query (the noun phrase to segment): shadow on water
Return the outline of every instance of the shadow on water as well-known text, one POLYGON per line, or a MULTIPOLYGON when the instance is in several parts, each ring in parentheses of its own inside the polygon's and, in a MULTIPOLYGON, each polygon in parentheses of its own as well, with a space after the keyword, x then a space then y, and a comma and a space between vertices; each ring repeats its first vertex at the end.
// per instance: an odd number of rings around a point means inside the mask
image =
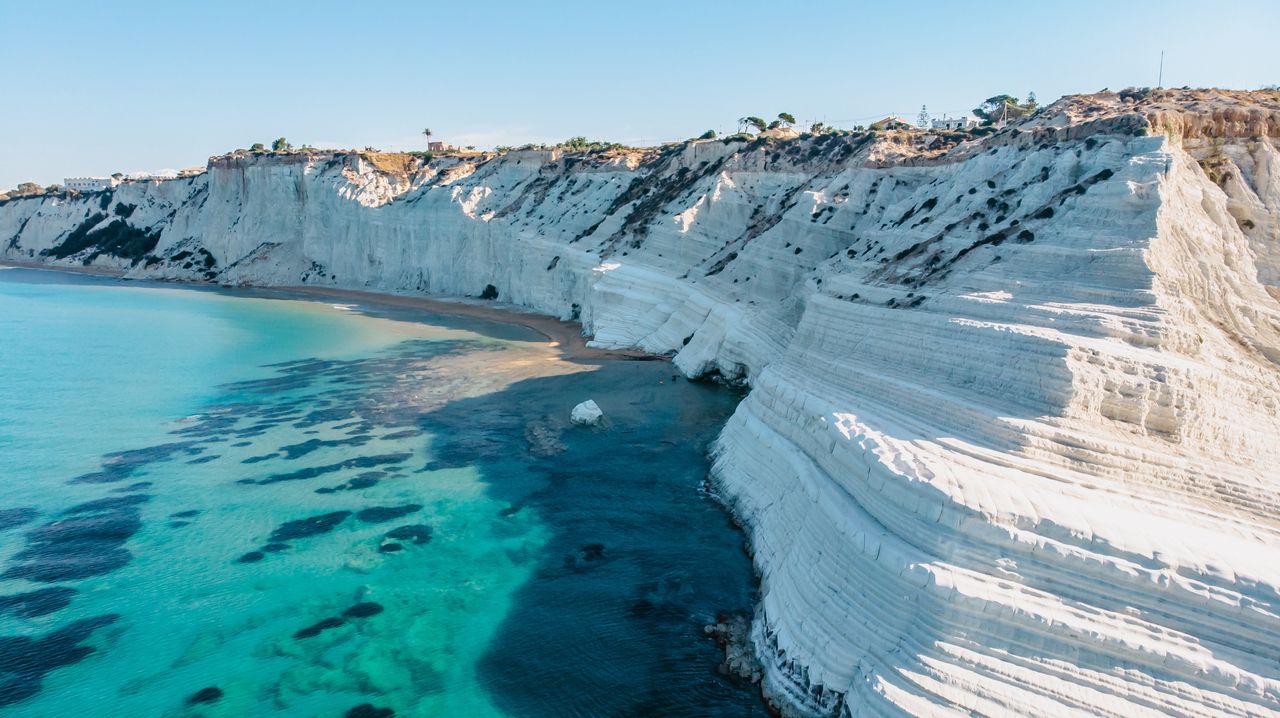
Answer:
MULTIPOLYGON (((492 394, 451 401, 430 412, 402 398, 443 377, 432 372, 429 360, 448 357, 482 363, 501 348, 487 342, 456 341, 404 341, 374 356, 355 359, 296 359, 268 365, 266 376, 220 386, 218 401, 174 429, 165 443, 104 453, 97 471, 64 478, 80 501, 69 507, 10 507, 0 513, 0 527, 17 533, 16 552, 0 564, 0 580, 20 581, 0 592, 0 613, 15 619, 42 619, 30 635, 0 635, 0 706, 26 702, 40 693, 45 676, 101 652, 118 662, 113 634, 130 629, 129 615, 88 613, 80 581, 117 572, 132 562, 143 515, 173 489, 149 480, 160 464, 214 462, 225 452, 243 448, 214 470, 241 490, 262 492, 262 503, 274 506, 273 492, 297 487, 321 497, 338 492, 342 505, 290 512, 255 551, 249 544, 221 559, 243 571, 246 564, 284 561, 278 551, 337 528, 386 524, 386 534, 400 551, 426 550, 434 528, 417 517, 422 504, 366 500, 358 491, 403 480, 416 468, 469 467, 478 470, 497 505, 492 520, 517 534, 533 520, 549 534, 533 575, 521 588, 478 668, 478 679, 499 707, 513 716, 612 715, 765 716, 757 689, 717 674, 723 655, 702 629, 723 613, 748 614, 758 591, 741 535, 720 506, 700 491, 709 465, 704 451, 742 396, 735 390, 677 379, 664 362, 603 362, 592 372, 524 380, 492 394), (568 415, 574 404, 589 398, 601 404, 609 424, 601 430, 570 426, 568 415), (423 428, 434 437, 429 466, 413 463, 413 442, 423 428)), ((503 339, 526 333, 466 318, 457 327, 503 339)), ((301 628, 304 638, 350 621, 346 615, 321 617, 301 628)), ((182 504, 167 517, 171 529, 199 519, 203 511, 182 504)), ((41 281, 81 283, 80 276, 30 272, 41 281)), ((217 702, 221 688, 205 687, 193 695, 217 702)))
POLYGON ((712 716, 766 715, 755 689, 717 674, 722 653, 702 629, 721 613, 748 613, 755 599, 756 581, 739 532, 723 509, 700 490, 709 469, 705 450, 740 398, 740 393, 719 386, 674 379, 669 365, 645 362, 608 362, 592 373, 526 380, 495 394, 454 401, 424 418, 424 427, 438 438, 432 449, 440 467, 473 466, 482 471, 492 496, 508 504, 498 518, 532 510, 552 533, 533 578, 524 585, 480 666, 480 679, 503 710, 518 716, 619 715, 712 716), (574 403, 593 397, 606 413, 607 429, 572 427, 567 418, 574 403))

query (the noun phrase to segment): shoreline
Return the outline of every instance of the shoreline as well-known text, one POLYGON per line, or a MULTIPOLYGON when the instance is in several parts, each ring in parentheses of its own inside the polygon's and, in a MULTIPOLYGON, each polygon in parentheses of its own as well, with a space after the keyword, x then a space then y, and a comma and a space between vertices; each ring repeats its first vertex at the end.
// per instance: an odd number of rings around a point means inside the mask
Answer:
MULTIPOLYGON (((516 305, 500 304, 467 298, 436 296, 417 296, 328 287, 300 285, 232 285, 140 278, 145 281, 205 289, 246 289, 287 294, 289 299, 328 300, 430 314, 478 319, 527 328, 541 335, 568 360, 669 361, 669 357, 628 349, 607 349, 588 346, 580 324, 528 311, 516 305)), ((122 269, 96 267, 77 267, 41 263, 0 257, 0 268, 6 267, 64 272, 132 281, 122 269)))
POLYGON ((56 265, 26 260, 7 258, 0 255, 0 269, 5 267, 54 271, 63 271, 68 273, 125 279, 125 271, 115 268, 93 267, 86 266, 77 267, 62 265, 56 265))
POLYGON ((669 361, 668 357, 627 349, 606 349, 587 346, 588 338, 583 335, 581 325, 548 315, 533 313, 515 305, 500 304, 467 298, 389 294, 329 287, 290 285, 252 288, 276 290, 311 299, 340 300, 390 308, 420 311, 425 313, 479 319, 524 327, 540 334, 568 360, 591 359, 645 361, 669 361))

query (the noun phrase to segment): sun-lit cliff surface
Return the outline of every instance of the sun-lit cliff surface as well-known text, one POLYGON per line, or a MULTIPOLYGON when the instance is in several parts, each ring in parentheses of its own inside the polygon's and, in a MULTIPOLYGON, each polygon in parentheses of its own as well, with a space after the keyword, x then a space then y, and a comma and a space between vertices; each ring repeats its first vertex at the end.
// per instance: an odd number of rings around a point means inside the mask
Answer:
POLYGON ((715 480, 750 532, 763 593, 753 632, 767 694, 789 714, 1279 715, 1280 700, 1280 97, 1273 93, 1161 91, 1067 97, 1027 121, 984 136, 914 132, 844 133, 750 142, 702 141, 648 150, 566 154, 547 150, 423 161, 351 154, 240 155, 212 159, 206 174, 67 199, 48 197, 0 203, 0 258, 122 267, 134 276, 260 285, 314 284, 392 292, 482 295, 582 322, 598 343, 672 353, 683 372, 745 379, 752 388, 715 444, 715 480))

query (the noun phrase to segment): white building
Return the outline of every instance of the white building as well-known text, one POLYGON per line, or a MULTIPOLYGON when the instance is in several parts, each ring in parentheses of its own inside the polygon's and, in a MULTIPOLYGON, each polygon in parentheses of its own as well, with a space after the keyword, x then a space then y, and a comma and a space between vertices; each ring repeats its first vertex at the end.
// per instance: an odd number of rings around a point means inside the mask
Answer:
POLYGON ((93 192, 105 190, 113 188, 120 182, 114 178, 108 177, 70 177, 64 179, 64 187, 68 189, 75 190, 82 192, 93 192))
POLYGON ((946 117, 933 119, 931 122, 931 129, 958 130, 964 130, 973 128, 978 125, 977 119, 967 115, 959 118, 952 118, 946 117))

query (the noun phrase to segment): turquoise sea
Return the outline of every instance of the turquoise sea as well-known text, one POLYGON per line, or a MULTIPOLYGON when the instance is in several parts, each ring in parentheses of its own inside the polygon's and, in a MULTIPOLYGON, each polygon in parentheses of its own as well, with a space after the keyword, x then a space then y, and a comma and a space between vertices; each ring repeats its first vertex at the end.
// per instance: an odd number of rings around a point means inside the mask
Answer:
POLYGON ((719 616, 749 613, 757 590, 742 535, 704 489, 707 446, 740 398, 728 388, 676 379, 666 361, 566 361, 531 330, 493 322, 338 305, 271 294, 186 288, 25 269, 0 269, 0 718, 11 716, 764 716, 757 689, 718 674, 722 652, 702 631, 719 616), (593 398, 609 417, 605 429, 572 427, 570 408, 593 398))

